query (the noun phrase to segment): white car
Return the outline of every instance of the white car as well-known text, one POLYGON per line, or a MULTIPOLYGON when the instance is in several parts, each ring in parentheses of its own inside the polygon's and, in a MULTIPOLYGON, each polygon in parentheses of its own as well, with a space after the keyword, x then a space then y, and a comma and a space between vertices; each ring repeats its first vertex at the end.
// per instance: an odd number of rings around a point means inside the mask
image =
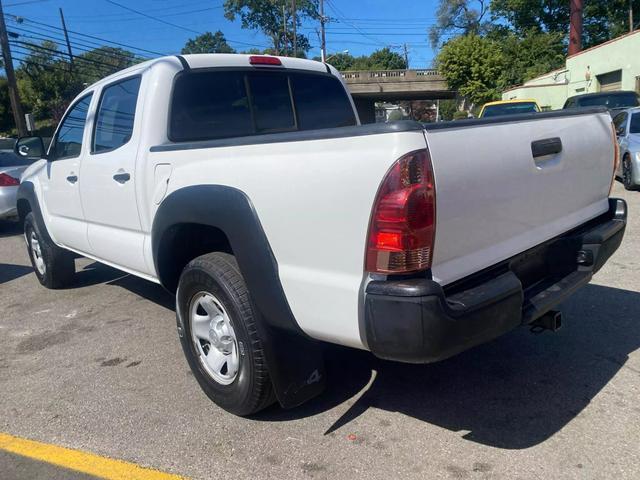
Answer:
POLYGON ((21 176, 25 169, 32 163, 32 159, 27 158, 16 155, 12 150, 0 150, 0 220, 11 219, 17 218, 17 194, 21 176))
POLYGON ((202 389, 220 406, 238 415, 252 414, 276 400, 290 408, 318 394, 324 388, 323 342, 367 350, 384 359, 425 363, 444 359, 523 325, 557 329, 560 319, 553 308, 589 280, 621 243, 626 225, 626 202, 609 198, 618 152, 610 116, 604 108, 529 114, 425 125, 415 122, 360 125, 353 103, 335 67, 303 59, 256 55, 202 54, 159 58, 124 70, 88 87, 71 105, 57 129, 47 156, 25 171, 17 203, 37 279, 49 289, 73 283, 75 254, 86 256, 161 285, 175 294, 178 332, 187 359, 202 389))
POLYGON ((640 107, 623 110, 614 117, 614 123, 619 144, 621 161, 617 174, 622 180, 623 184, 627 190, 636 190, 640 189, 640 107))

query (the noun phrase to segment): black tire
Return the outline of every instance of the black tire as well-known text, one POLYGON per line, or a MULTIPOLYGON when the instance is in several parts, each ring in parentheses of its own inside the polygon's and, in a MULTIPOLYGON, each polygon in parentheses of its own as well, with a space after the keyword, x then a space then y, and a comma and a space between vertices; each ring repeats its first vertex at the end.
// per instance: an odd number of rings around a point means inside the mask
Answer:
POLYGON ((190 367, 196 379, 207 396, 219 406, 229 412, 241 416, 250 415, 264 409, 275 401, 275 397, 266 362, 261 340, 258 335, 256 327, 258 316, 236 261, 232 255, 217 252, 201 256, 191 261, 182 272, 179 282, 176 308, 183 321, 184 330, 181 339, 182 347, 190 367), (228 317, 236 337, 239 355, 239 367, 234 380, 229 384, 223 384, 216 380, 206 369, 201 358, 201 354, 192 336, 190 313, 192 302, 204 292, 213 295, 220 303, 228 317))
POLYGON ((35 215, 31 212, 25 217, 24 224, 24 229, 28 252, 35 273, 40 283, 47 288, 52 289, 66 288, 73 283, 75 275, 75 266, 74 257, 72 253, 57 246, 53 242, 46 231, 41 231, 35 219, 35 215), (34 243, 31 239, 35 238, 39 247, 40 253, 33 252, 34 243), (41 259, 43 267, 40 268, 37 258, 41 259))
POLYGON ((633 168, 628 155, 623 158, 622 169, 622 182, 626 190, 631 191, 635 191, 640 189, 640 186, 636 185, 633 181, 633 168))

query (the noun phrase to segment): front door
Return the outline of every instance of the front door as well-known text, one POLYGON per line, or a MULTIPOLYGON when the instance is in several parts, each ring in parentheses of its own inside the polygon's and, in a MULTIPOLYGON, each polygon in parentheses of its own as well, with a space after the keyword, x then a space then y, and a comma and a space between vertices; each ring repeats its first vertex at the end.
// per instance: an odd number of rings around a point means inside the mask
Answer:
POLYGON ((46 167, 46 181, 42 182, 43 193, 45 201, 44 208, 49 216, 48 229, 50 234, 57 243, 83 252, 88 250, 88 244, 86 228, 80 196, 80 186, 82 182, 80 175, 81 160, 85 156, 88 145, 85 141, 88 136, 87 117, 92 97, 92 92, 80 99, 68 110, 55 135, 49 150, 49 160, 46 167))
POLYGON ((147 273, 148 269, 144 263, 143 247, 144 237, 138 212, 136 194, 136 161, 140 124, 138 108, 138 96, 142 77, 138 75, 117 81, 102 88, 95 116, 93 133, 89 152, 83 160, 81 171, 83 179, 80 190, 88 232, 88 236, 92 254, 98 258, 135 272, 147 273))

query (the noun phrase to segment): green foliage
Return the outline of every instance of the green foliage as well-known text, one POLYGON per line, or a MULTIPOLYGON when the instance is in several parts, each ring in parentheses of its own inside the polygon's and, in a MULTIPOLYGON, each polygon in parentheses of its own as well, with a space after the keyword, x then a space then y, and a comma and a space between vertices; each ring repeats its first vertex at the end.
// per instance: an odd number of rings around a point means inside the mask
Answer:
POLYGON ((563 39, 563 34, 558 32, 542 33, 535 30, 527 30, 521 37, 511 32, 506 32, 495 39, 499 44, 505 60, 503 69, 500 76, 499 85, 501 90, 524 82, 545 73, 563 67, 565 59, 565 45, 563 39))
MULTIPOLYGON (((371 55, 367 56, 366 55, 355 57, 347 53, 340 53, 332 55, 326 61, 340 71, 359 70, 384 70, 405 69, 406 65, 404 57, 397 53, 392 51, 387 47, 374 51, 371 55)), ((316 57, 317 61, 320 58, 316 57)))
POLYGON ((14 124, 13 118, 10 106, 10 101, 8 91, 8 83, 6 77, 0 77, 0 132, 8 132, 13 128, 14 124))
MULTIPOLYGON (((232 21, 239 17, 242 28, 260 30, 271 39, 274 52, 283 55, 293 55, 293 21, 291 13, 291 2, 287 0, 225 0, 223 5, 226 18, 232 21)), ((299 32, 303 19, 318 19, 318 0, 298 0, 296 7, 296 27, 299 32)), ((308 38, 303 34, 297 33, 296 37, 298 51, 307 52, 311 47, 308 38)))
POLYGON ((439 115, 441 120, 449 121, 453 119, 454 115, 457 111, 457 100, 452 99, 439 100, 439 115))
POLYGON ((37 121, 57 123, 73 98, 89 84, 141 61, 132 53, 123 49, 104 46, 82 54, 75 57, 73 68, 65 56, 60 54, 58 46, 53 42, 45 41, 39 44, 30 44, 28 48, 30 52, 16 71, 18 88, 25 112, 33 113, 37 121))
POLYGON ((487 27, 488 23, 484 20, 489 10, 489 0, 440 0, 436 13, 436 24, 429 29, 429 38, 432 48, 437 48, 440 44, 442 37, 451 32, 457 32, 463 35, 474 34, 481 34, 487 27))
POLYGON ((499 97, 499 80, 505 64, 505 60, 499 44, 487 38, 481 37, 475 34, 457 37, 445 44, 436 58, 436 65, 438 69, 445 78, 450 88, 457 91, 473 104, 479 104, 499 97))
POLYGON ((235 51, 227 42, 222 32, 219 30, 214 33, 208 32, 205 33, 187 41, 181 52, 183 54, 210 53, 235 53, 235 51))
MULTIPOLYGON (((570 2, 566 0, 492 0, 491 7, 493 19, 505 21, 517 34, 522 35, 533 29, 543 32, 553 32, 562 34, 566 40, 569 29, 570 2)), ((589 0, 584 2, 583 21, 583 41, 584 47, 592 46, 617 37, 628 31, 628 0, 589 0)), ((640 11, 640 0, 632 0, 634 11, 640 11)))

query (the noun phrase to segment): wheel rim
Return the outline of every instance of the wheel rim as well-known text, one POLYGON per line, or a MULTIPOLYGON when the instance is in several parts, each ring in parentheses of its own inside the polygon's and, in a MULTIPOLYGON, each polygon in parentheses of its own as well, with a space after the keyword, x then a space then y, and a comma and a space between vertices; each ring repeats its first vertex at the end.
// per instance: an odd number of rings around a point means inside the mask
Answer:
POLYGON ((32 254, 37 271, 42 275, 44 275, 46 268, 42 254, 41 246, 35 232, 31 231, 29 240, 31 248, 32 254))
POLYGON ((234 381, 238 373, 239 365, 238 342, 228 314, 218 299, 213 295, 207 292, 200 292, 193 297, 190 303, 189 314, 191 337, 200 362, 205 371, 217 382, 223 385, 228 385, 234 381))

